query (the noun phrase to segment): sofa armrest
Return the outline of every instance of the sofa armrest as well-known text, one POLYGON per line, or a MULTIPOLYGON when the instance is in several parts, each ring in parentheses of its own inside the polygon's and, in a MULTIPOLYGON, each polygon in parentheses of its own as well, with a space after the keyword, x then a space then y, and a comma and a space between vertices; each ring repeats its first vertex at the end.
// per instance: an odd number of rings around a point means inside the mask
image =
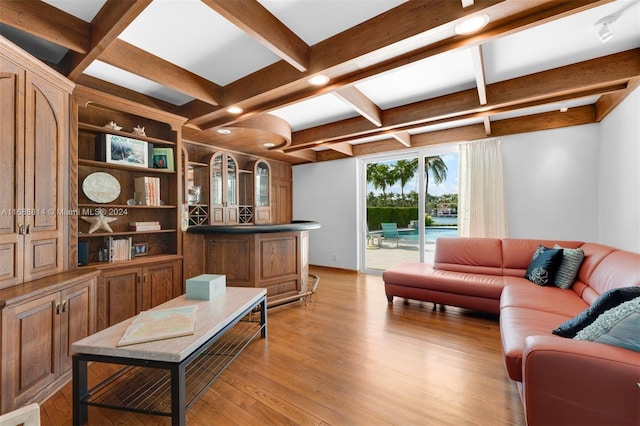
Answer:
POLYGON ((523 355, 523 396, 528 426, 555 424, 553 425, 640 425, 640 353, 622 348, 593 342, 581 341, 551 335, 526 337, 523 355))

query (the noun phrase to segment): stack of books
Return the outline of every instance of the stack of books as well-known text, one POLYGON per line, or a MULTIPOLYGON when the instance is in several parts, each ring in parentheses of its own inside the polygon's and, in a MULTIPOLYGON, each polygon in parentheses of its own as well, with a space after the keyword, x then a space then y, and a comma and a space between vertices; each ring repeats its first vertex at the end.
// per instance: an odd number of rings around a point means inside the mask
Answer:
POLYGON ((117 239, 112 237, 105 237, 105 246, 107 254, 107 260, 110 262, 114 262, 130 260, 133 258, 132 251, 132 241, 131 237, 125 238, 121 238, 117 239))
POLYGON ((141 221, 137 222, 129 222, 129 231, 152 231, 161 230, 161 226, 159 221, 141 221))
POLYGON ((160 193, 160 178, 145 176, 136 178, 134 180, 135 201, 137 205, 156 206, 161 206, 160 193))

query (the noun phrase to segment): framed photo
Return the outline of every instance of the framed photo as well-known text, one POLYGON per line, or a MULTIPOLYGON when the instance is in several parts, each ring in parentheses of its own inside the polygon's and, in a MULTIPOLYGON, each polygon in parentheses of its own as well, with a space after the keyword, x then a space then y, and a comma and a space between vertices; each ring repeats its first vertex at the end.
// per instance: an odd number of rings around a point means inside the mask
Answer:
POLYGON ((148 168, 150 164, 150 160, 152 149, 152 145, 147 142, 127 137, 109 134, 104 134, 102 138, 100 150, 100 161, 104 161, 109 163, 122 164, 132 166, 148 168))
POLYGON ((174 171, 174 163, 173 148, 153 148, 152 153, 153 168, 164 169, 174 171))
POLYGON ((144 256, 148 254, 148 244, 146 243, 135 243, 134 245, 133 243, 134 255, 135 257, 144 256))

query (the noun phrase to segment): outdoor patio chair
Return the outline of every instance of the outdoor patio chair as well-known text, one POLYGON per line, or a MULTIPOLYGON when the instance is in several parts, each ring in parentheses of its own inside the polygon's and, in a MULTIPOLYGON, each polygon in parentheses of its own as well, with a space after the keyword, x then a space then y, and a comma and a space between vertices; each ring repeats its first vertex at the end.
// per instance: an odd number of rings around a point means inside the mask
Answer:
POLYGON ((382 238, 385 240, 396 240, 396 247, 399 247, 399 241, 400 237, 398 232, 397 223, 381 223, 382 231, 382 238))

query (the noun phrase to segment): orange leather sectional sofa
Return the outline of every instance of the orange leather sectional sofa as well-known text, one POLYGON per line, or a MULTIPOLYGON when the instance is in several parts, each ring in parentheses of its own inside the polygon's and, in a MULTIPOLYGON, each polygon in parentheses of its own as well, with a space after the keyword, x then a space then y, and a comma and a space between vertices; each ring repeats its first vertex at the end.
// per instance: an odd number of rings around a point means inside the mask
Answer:
POLYGON ((528 425, 640 425, 640 353, 630 349, 588 341, 581 341, 553 335, 551 331, 591 306, 602 293, 615 288, 640 286, 640 254, 620 250, 604 245, 571 241, 477 238, 439 238, 436 243, 434 265, 404 262, 383 272, 387 298, 391 304, 395 296, 499 314, 504 360, 508 376, 518 384, 525 409, 528 425), (537 285, 525 278, 525 273, 538 246, 552 247, 556 244, 565 248, 582 248, 585 256, 571 289, 537 285))

